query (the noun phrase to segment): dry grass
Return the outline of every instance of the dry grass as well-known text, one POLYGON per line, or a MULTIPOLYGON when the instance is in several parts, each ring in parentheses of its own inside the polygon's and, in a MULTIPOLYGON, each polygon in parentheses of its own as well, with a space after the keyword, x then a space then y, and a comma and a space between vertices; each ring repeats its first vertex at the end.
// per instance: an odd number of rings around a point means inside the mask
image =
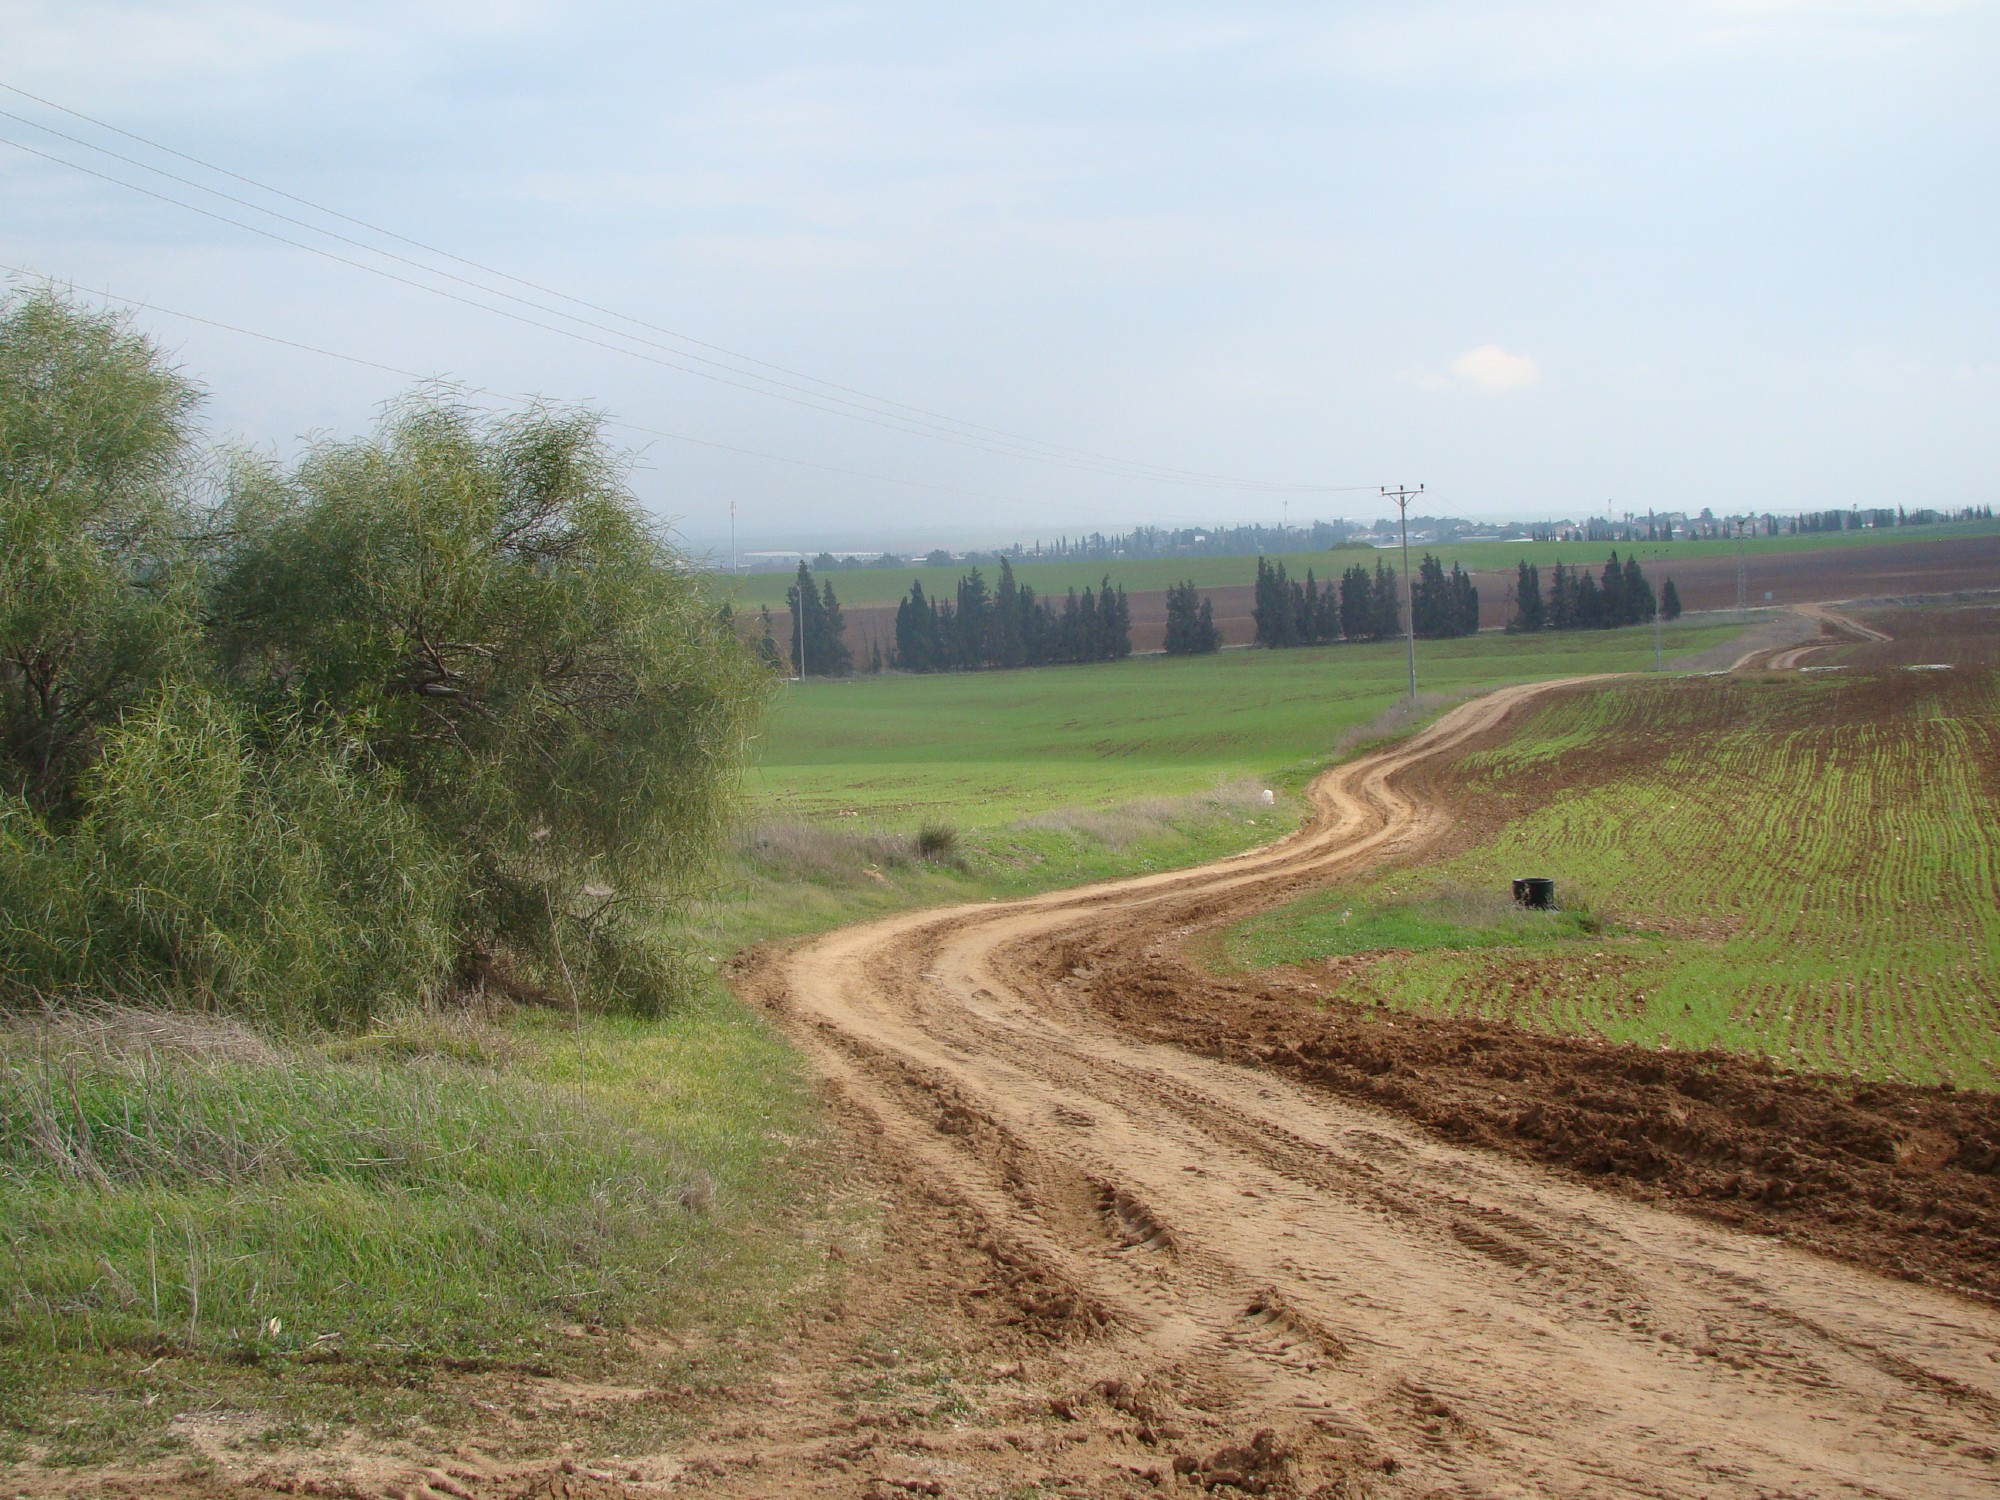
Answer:
POLYGON ((31 1037, 43 1053, 80 1051, 123 1062, 152 1066, 168 1058, 274 1066, 282 1056, 253 1026, 230 1016, 148 1008, 88 998, 70 998, 35 1013, 10 1018, 4 1029, 18 1037, 31 1037))
POLYGON ((1259 781, 1245 779, 1223 783, 1209 791, 1177 797, 1153 797, 1137 799, 1108 808, 1064 808, 1023 819, 1013 826, 1024 831, 1055 832, 1117 851, 1190 827, 1225 821, 1250 821, 1267 815, 1277 827, 1276 813, 1266 813, 1265 788, 1259 781))
POLYGON ((1335 741, 1333 751, 1335 758, 1405 736, 1415 731, 1444 710, 1486 690, 1485 685, 1444 692, 1419 693, 1414 699, 1407 697, 1400 698, 1365 723, 1350 727, 1335 741))
POLYGON ((798 820, 762 822, 742 832, 735 841, 735 854, 758 875, 777 881, 805 881, 820 884, 847 884, 867 877, 869 870, 908 868, 922 858, 913 835, 834 827, 798 820))

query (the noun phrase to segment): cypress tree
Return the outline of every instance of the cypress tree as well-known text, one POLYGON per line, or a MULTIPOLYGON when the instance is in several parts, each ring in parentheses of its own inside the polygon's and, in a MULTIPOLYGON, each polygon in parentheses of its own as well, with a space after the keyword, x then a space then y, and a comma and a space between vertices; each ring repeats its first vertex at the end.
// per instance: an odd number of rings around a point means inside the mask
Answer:
POLYGON ((1594 575, 1586 569, 1578 569, 1575 576, 1573 613, 1576 628, 1600 628, 1604 623, 1603 594, 1594 575))
POLYGON ((1479 631, 1478 591, 1471 581, 1471 576, 1454 563, 1451 577, 1452 635, 1463 636, 1475 634, 1479 631))
POLYGON ((1120 660, 1131 654, 1129 601, 1122 587, 1114 588, 1107 574, 1101 580, 1099 599, 1099 660, 1120 660))
POLYGON ((1628 555, 1624 570, 1624 590, 1628 623, 1637 624, 1651 622, 1658 607, 1650 584, 1645 577, 1636 556, 1628 555))
POLYGON ((1373 580, 1371 614, 1369 633, 1370 639, 1381 640, 1402 634, 1402 602, 1395 568, 1378 560, 1373 580))
POLYGON ((815 674, 829 676, 847 676, 853 669, 852 654, 845 638, 845 621, 830 579, 823 583, 817 624, 819 633, 816 649, 810 663, 815 674))
POLYGON ((1625 592, 1625 572, 1614 549, 1603 570, 1600 591, 1601 616, 1598 623, 1607 628, 1631 624, 1630 609, 1625 592))
POLYGON ((894 661, 900 669, 911 672, 928 672, 936 669, 931 640, 935 622, 920 580, 915 580, 908 597, 899 603, 895 623, 894 661))
POLYGON ((1523 559, 1518 563, 1514 613, 1507 629, 1514 632, 1530 632, 1540 630, 1545 623, 1545 611, 1537 567, 1523 559))
POLYGON ((1368 634, 1373 605, 1372 591, 1367 569, 1356 563, 1343 572, 1339 590, 1339 632, 1347 641, 1359 641, 1368 634))
POLYGON ((1548 597, 1547 626, 1555 630, 1565 630, 1577 627, 1575 574, 1558 561, 1553 570, 1548 597))
POLYGON ((1014 578, 1009 560, 1002 556, 998 583, 995 589, 995 615, 993 635, 995 664, 1005 669, 1022 665, 1025 658, 1021 592, 1014 578))
POLYGON ((1674 621, 1682 614, 1682 605, 1674 582, 1669 578, 1663 582, 1660 603, 1660 614, 1665 621, 1674 621))

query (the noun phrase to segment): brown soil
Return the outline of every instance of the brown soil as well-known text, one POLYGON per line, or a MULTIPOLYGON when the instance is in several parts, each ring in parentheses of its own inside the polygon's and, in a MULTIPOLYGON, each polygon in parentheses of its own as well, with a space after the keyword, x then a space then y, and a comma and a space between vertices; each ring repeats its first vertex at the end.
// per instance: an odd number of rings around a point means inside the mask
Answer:
MULTIPOLYGON (((2000 533, 1941 541, 1893 541, 1746 557, 1745 599, 1754 608, 1770 603, 1792 606, 1828 599, 1884 598, 1992 588, 2000 582, 2000 533)), ((1670 566, 1644 563, 1649 576, 1672 577, 1686 611, 1730 610, 1738 602, 1736 562, 1726 543, 1714 543, 1703 552, 1676 557, 1670 566)), ((886 654, 894 639, 895 605, 845 607, 847 638, 857 662, 866 663, 871 645, 879 642, 886 654)), ((1254 639, 1252 587, 1244 585, 1206 590, 1226 644, 1245 645, 1254 639)), ((1482 629, 1501 629, 1511 615, 1515 575, 1511 569, 1473 574, 1480 593, 1482 629)), ((1132 592, 1133 644, 1138 651, 1159 650, 1165 627, 1165 591, 1132 592)), ((1355 558, 1373 564, 1373 552, 1355 552, 1355 558)), ((1107 567, 1116 583, 1117 568, 1107 567)))
MULTIPOLYGON (((850 1266, 839 1302, 789 1333, 770 1373, 723 1395, 700 1437, 636 1465, 465 1465, 432 1472, 377 1462, 370 1493, 588 1498, 689 1493, 755 1496, 1278 1495, 1970 1496, 2000 1490, 2000 1357, 1992 1099, 1792 1077, 1729 1058, 1674 1056, 1312 1005, 1286 985, 1236 985, 1198 973, 1183 950, 1203 930, 1331 879, 1426 853, 1452 826, 1434 780, 1455 756, 1498 735, 1552 686, 1534 684, 1469 702, 1411 741, 1322 777, 1310 826, 1276 845, 1206 867, 1002 903, 912 913, 743 956, 732 977, 809 1054, 853 1140, 855 1177, 880 1199, 890 1241, 850 1266)), ((205 1493, 164 1475, 132 1494, 205 1493)))

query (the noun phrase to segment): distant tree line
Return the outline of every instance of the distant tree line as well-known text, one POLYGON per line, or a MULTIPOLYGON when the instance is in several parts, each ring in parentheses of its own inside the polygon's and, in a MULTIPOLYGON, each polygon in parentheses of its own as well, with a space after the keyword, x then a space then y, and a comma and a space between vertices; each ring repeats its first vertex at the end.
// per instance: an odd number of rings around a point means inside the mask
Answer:
POLYGON ((1993 520, 1993 509, 1990 505, 1965 507, 1955 512, 1942 512, 1929 508, 1910 511, 1899 505, 1893 511, 1885 508, 1834 510, 1801 514, 1788 525, 1793 534, 1832 532, 1933 524, 1950 521, 1993 520))
POLYGON ((1622 564, 1614 550, 1600 574, 1556 563, 1545 595, 1537 566, 1524 560, 1518 565, 1514 615, 1507 627, 1510 632, 1605 628, 1647 623, 1657 615, 1669 621, 1678 617, 1682 608, 1672 579, 1666 580, 1658 600, 1635 555, 1627 557, 1622 564))
POLYGON ((998 581, 991 589, 976 566, 958 580, 953 600, 927 597, 919 579, 897 608, 893 665, 907 672, 932 672, 1115 660, 1131 654, 1131 616, 1126 592, 1105 577, 1099 589, 1070 590, 1060 607, 1015 580, 1009 560, 1001 558, 998 581))

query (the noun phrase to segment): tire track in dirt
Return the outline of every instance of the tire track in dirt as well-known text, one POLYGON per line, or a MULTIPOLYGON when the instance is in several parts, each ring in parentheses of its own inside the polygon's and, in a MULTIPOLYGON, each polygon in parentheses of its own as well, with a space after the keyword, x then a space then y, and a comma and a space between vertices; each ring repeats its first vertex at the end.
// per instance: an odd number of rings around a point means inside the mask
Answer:
MULTIPOLYGON (((1332 1494, 1973 1495, 2000 1488, 2000 1313, 1598 1191, 1534 1165, 1448 1144, 1393 1116, 1272 1075, 1121 1032, 1088 1002, 1087 975, 1052 971, 1050 953, 1167 950, 1191 929, 1424 846, 1443 822, 1401 783, 1576 680, 1503 689, 1455 710, 1409 742, 1330 772, 1312 787, 1312 820, 1290 839, 1213 865, 998 904, 911 913, 759 956, 740 977, 785 1023, 900 1178, 965 1214, 1007 1265, 1032 1267, 1037 1296, 1074 1338, 1080 1381, 1201 1414, 1205 1431, 1235 1431, 1237 1447, 1182 1467, 1196 1479, 1233 1472, 1250 1492, 1332 1494)), ((1106 1494, 1136 1469, 1103 1449, 1106 1494)), ((954 1460, 977 1475, 977 1444, 963 1444, 954 1460)))

